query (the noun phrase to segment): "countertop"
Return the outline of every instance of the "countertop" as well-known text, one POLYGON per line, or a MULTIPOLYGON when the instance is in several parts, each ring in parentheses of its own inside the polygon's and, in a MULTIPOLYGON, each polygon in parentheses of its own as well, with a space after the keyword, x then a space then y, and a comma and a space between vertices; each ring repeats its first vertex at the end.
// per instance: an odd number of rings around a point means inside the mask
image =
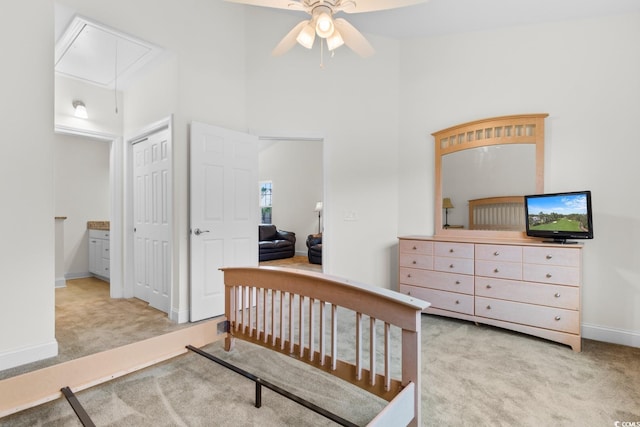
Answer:
POLYGON ((110 222, 108 221, 88 221, 87 223, 87 227, 88 229, 99 230, 110 230, 110 222))

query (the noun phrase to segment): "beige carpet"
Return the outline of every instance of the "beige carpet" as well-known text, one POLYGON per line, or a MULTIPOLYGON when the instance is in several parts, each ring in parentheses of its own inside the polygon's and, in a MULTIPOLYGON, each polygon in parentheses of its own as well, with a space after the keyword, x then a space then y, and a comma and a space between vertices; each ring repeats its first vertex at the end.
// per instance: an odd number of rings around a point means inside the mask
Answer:
POLYGON ((108 349, 113 348, 190 326, 189 324, 176 324, 169 320, 167 314, 151 307, 146 303, 135 298, 127 299, 111 299, 109 295, 109 284, 96 278, 67 280, 67 287, 55 289, 56 321, 55 334, 59 348, 58 356, 0 372, 0 380, 12 376, 108 349))
MULTIPOLYGON (((496 328, 441 317, 422 315, 422 362, 423 426, 614 426, 616 421, 640 422, 640 349, 584 340, 582 353, 576 353, 566 346, 496 328)), ((246 379, 191 352, 168 362, 79 393, 78 397, 98 426, 314 426, 335 425, 328 420, 268 390, 264 391, 262 409, 253 408, 254 385, 246 379)), ((236 350, 226 354, 218 343, 208 346, 208 350, 275 383, 295 392, 360 425, 366 424, 380 409, 381 402, 339 381, 325 376, 293 359, 239 341, 236 350)), ((67 401, 59 400, 0 420, 0 426, 80 426, 67 401)))

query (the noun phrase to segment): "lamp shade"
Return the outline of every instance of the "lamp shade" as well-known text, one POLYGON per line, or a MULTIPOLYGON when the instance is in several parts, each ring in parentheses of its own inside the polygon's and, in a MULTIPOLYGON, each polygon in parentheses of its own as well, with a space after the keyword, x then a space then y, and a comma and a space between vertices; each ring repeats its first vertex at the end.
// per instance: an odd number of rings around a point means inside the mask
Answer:
POLYGON ((316 32, 318 36, 322 38, 326 38, 330 36, 334 31, 334 25, 332 17, 326 12, 321 12, 318 16, 316 20, 316 32))
POLYGON ((341 35, 338 31, 339 30, 335 29, 332 35, 327 38, 327 46, 330 52, 337 48, 343 45, 344 41, 341 35))
POLYGON ((312 25, 310 24, 305 25, 297 37, 296 40, 299 44, 308 49, 312 48, 315 38, 315 31, 312 25))
POLYGON ((75 117, 86 119, 88 116, 87 110, 85 104, 81 101, 73 101, 72 104, 74 109, 74 113, 75 117))
POLYGON ((445 209, 454 208, 453 204, 452 203, 450 198, 443 198, 442 207, 443 208, 445 209))
POLYGON ((319 201, 316 204, 314 211, 318 212, 322 211, 323 207, 323 202, 319 201))

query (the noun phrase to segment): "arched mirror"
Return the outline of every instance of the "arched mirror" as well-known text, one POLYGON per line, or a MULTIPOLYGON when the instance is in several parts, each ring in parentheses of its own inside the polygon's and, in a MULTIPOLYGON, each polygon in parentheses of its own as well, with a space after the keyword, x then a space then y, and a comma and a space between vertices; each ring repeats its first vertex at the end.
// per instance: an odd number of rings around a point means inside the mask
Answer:
POLYGON ((491 118, 462 124, 433 133, 435 140, 435 177, 436 191, 435 234, 439 236, 502 238, 523 238, 525 229, 523 195, 543 192, 544 158, 544 120, 549 114, 529 114, 491 118))

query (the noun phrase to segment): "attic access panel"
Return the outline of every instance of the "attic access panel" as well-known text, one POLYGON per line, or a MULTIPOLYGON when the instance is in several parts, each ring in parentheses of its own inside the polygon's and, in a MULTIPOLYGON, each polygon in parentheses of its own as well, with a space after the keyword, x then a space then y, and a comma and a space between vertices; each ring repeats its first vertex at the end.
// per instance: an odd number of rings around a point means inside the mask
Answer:
POLYGON ((57 74, 68 77, 77 79, 106 88, 112 88, 131 77, 162 52, 161 48, 145 41, 110 28, 77 15, 69 25, 59 40, 56 45, 55 70, 57 74))

